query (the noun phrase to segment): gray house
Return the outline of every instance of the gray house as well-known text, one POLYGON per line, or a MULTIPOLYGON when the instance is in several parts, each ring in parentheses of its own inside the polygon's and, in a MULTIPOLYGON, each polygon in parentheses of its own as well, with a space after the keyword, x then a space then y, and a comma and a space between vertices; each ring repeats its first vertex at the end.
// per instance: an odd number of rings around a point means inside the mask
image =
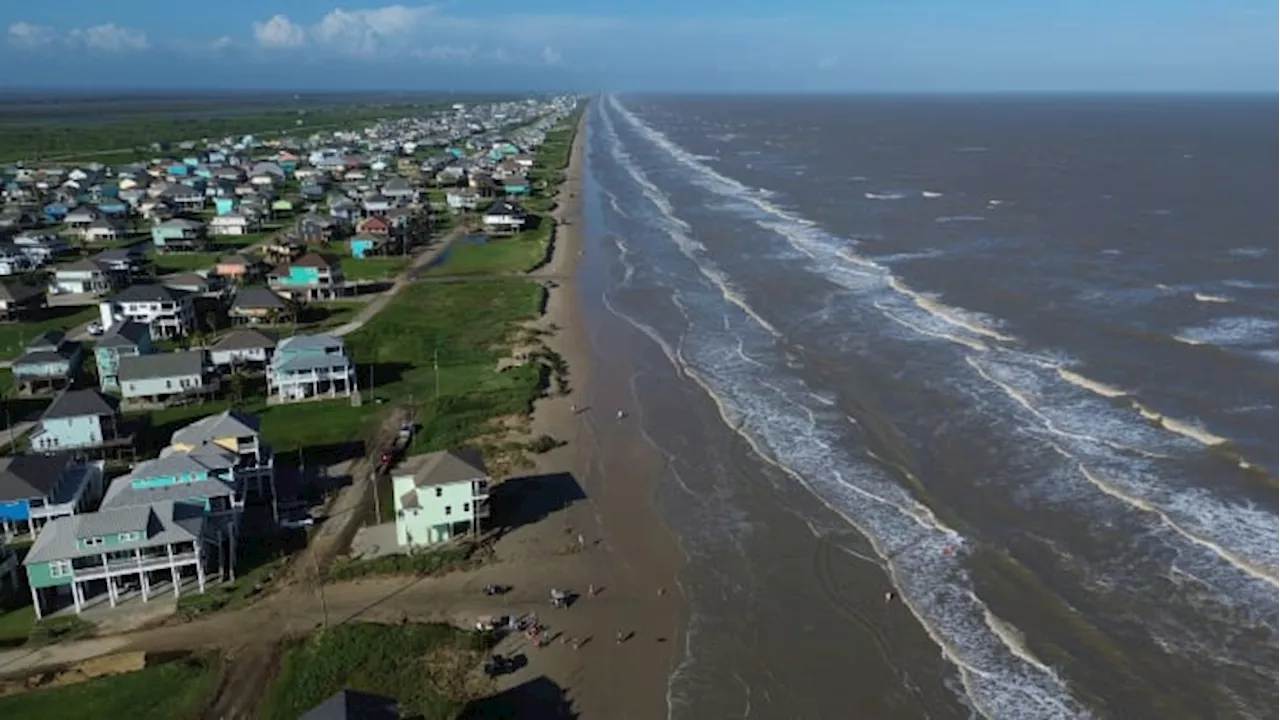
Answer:
POLYGON ((86 511, 101 495, 103 488, 103 462, 87 463, 78 461, 69 453, 12 455, 0 457, 0 522, 7 536, 22 531, 36 531, 53 519, 86 511))
POLYGON ((217 390, 217 378, 210 370, 204 350, 190 350, 178 352, 121 357, 118 369, 118 378, 122 395, 127 400, 143 400, 158 401, 174 399, 180 396, 194 396, 207 395, 217 390))
POLYGON ((15 382, 20 393, 33 394, 48 392, 70 386, 79 370, 83 358, 80 343, 69 341, 61 331, 52 330, 43 334, 27 345, 24 354, 14 360, 11 367, 15 382))
POLYGON ((146 324, 130 320, 116 321, 107 330, 95 347, 95 356, 100 386, 103 390, 112 391, 120 390, 117 374, 120 358, 148 354, 152 352, 150 327, 146 324))
POLYGON ((264 366, 270 359, 275 349, 277 342, 275 337, 267 333, 251 328, 246 328, 231 331, 210 349, 212 364, 221 367, 235 367, 247 365, 264 366))

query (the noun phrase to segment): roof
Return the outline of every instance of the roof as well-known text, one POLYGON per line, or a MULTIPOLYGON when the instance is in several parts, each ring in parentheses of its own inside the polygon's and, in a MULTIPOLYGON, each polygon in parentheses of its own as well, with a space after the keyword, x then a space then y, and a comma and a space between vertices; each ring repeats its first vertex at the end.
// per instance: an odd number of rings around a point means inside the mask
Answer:
POLYGON ((521 216, 526 214, 523 208, 516 204, 506 201, 496 201, 483 211, 485 215, 498 215, 521 216))
POLYGON ((10 303, 21 303, 44 294, 45 289, 39 286, 25 283, 15 282, 0 282, 0 300, 10 303))
POLYGON ((206 520, 203 509, 195 504, 161 501, 147 506, 109 509, 58 518, 44 525, 24 561, 24 565, 102 554, 102 548, 77 548, 76 539, 145 530, 147 535, 141 546, 152 546, 196 540, 202 535, 206 520))
POLYGON ((116 398, 104 395, 96 390, 91 389, 64 390, 57 396, 41 416, 41 420, 90 416, 113 415, 118 414, 119 403, 116 398))
POLYGON ((415 487, 422 487, 455 483, 487 478, 488 472, 479 451, 466 449, 440 451, 406 458, 392 471, 393 476, 413 475, 415 487))
POLYGON ((157 477, 175 477, 185 473, 205 473, 226 469, 235 465, 239 458, 235 454, 215 446, 204 445, 189 453, 167 449, 170 454, 139 464, 131 474, 115 479, 105 493, 101 505, 101 509, 109 509, 150 505, 159 502, 176 502, 222 496, 233 495, 235 491, 228 483, 213 477, 202 481, 177 483, 165 486, 140 489, 133 488, 133 480, 157 477))
POLYGON ((65 454, 21 454, 0 457, 0 502, 6 502, 47 496, 52 492, 68 463, 70 457, 65 454))
POLYGON ((171 438, 171 446, 182 445, 197 446, 211 440, 230 437, 243 437, 260 434, 260 421, 255 417, 230 408, 219 414, 205 417, 190 424, 174 433, 171 438))
POLYGON ((204 367, 204 353, 200 350, 185 351, 120 357, 117 375, 120 381, 125 381, 186 375, 201 375, 204 367))
POLYGON ((159 284, 149 283, 128 286, 115 295, 112 300, 118 303, 143 302, 178 302, 189 296, 186 292, 159 284))
POLYGON ((82 258, 82 259, 59 265, 55 267, 55 272, 82 272, 86 271, 101 272, 103 268, 101 264, 92 258, 82 258))
POLYGON ((394 699, 383 696, 351 690, 343 689, 333 695, 310 711, 301 716, 298 720, 397 720, 401 717, 399 705, 394 699))
POLYGON ((42 351, 55 351, 68 341, 65 332, 57 330, 50 330, 41 334, 26 345, 27 349, 33 352, 42 351))
POLYGON ((282 309, 286 306, 284 300, 277 294, 268 288, 260 287, 248 287, 238 291, 232 303, 231 309, 282 309))
POLYGON ((278 342, 275 337, 267 333, 254 329, 238 329, 229 333, 215 344, 211 349, 213 352, 221 351, 266 348, 274 348, 278 342))
POLYGON ((148 325, 130 320, 124 320, 115 323, 108 328, 98 343, 98 347, 138 347, 150 334, 150 329, 148 325))
POLYGON ((308 252, 290 263, 290 265, 297 267, 315 267, 319 268, 332 267, 340 264, 335 258, 329 257, 319 253, 312 252, 308 252))
POLYGON ((341 347, 345 349, 345 345, 340 338, 326 334, 314 334, 312 335, 294 335, 280 341, 277 347, 278 351, 295 351, 318 350, 335 347, 341 347))

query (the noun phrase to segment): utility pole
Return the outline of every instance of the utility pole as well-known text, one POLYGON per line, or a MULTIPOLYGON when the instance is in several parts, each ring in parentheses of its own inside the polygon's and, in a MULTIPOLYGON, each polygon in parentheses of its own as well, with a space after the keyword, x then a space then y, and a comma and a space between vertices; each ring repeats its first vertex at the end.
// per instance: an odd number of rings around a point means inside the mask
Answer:
POLYGON ((433 367, 435 383, 435 401, 438 402, 440 391, 440 380, 438 358, 438 347, 434 349, 433 358, 433 367))

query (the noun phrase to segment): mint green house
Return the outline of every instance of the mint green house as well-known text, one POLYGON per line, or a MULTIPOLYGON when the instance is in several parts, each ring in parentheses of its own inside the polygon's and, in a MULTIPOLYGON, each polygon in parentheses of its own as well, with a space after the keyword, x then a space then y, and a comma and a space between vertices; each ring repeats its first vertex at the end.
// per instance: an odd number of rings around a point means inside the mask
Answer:
POLYGON ((271 449, 260 441, 257 418, 231 410, 196 421, 175 433, 159 458, 138 464, 130 473, 111 482, 98 511, 61 517, 44 525, 24 562, 37 616, 70 604, 79 612, 105 595, 112 607, 136 589, 144 602, 162 591, 178 595, 183 582, 194 578, 201 593, 210 575, 234 579, 234 562, 245 496, 254 490, 261 492, 273 482, 274 465, 271 449))
POLYGON ((392 470, 396 533, 397 543, 406 548, 424 547, 451 540, 459 535, 478 532, 489 515, 488 487, 490 480, 479 452, 450 450, 408 457, 392 470))

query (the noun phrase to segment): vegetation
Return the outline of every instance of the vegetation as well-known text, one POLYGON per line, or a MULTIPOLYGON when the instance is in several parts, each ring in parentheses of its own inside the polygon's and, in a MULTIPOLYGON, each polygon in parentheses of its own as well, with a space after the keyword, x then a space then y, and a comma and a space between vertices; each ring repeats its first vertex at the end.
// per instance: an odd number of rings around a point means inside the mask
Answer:
POLYGON ((82 683, 46 688, 0 698, 0 717, 28 720, 96 720, 103 718, 134 718, 150 720, 193 720, 200 717, 216 691, 220 674, 220 661, 216 656, 196 655, 180 660, 150 667, 134 672, 93 679, 82 683))
POLYGON ((29 644, 40 645, 84 637, 92 633, 96 626, 78 615, 63 615, 43 619, 35 623, 31 630, 29 638, 29 644))
MULTIPOLYGON (((195 594, 189 593, 180 597, 178 603, 178 612, 181 617, 190 620, 201 615, 225 609, 234 609, 244 605, 260 593, 271 580, 273 574, 283 566, 288 557, 280 556, 240 573, 234 581, 209 586, 204 593, 195 594)), ((262 547, 256 540, 246 546, 256 548, 262 547)))
POLYGON ((28 640, 35 622, 34 607, 30 604, 26 604, 9 608, 0 614, 0 648, 17 646, 25 644, 28 640))
POLYGON ((0 360, 11 360, 22 354, 24 347, 43 333, 52 330, 70 331, 96 318, 98 314, 97 306, 87 307, 53 307, 35 311, 33 318, 19 323, 10 323, 0 324, 0 360))
POLYGON ((482 243, 457 242, 449 250, 443 262, 436 265, 425 273, 429 276, 467 276, 513 274, 531 271, 545 262, 550 247, 551 221, 543 222, 535 229, 506 238, 491 238, 482 243))
POLYGON ((151 143, 170 143, 207 138, 237 137, 247 134, 274 136, 330 130, 372 123, 378 120, 425 114, 430 106, 412 103, 368 106, 348 105, 300 110, 284 107, 261 109, 253 113, 237 113, 234 106, 223 108, 209 106, 198 116, 157 109, 150 112, 118 113, 113 117, 92 121, 0 116, 0 162, 65 159, 106 162, 106 158, 116 162, 148 159, 157 154, 151 143))
POLYGON ((148 256, 155 262, 157 271, 161 275, 180 272, 187 272, 199 270, 210 270, 215 266, 220 258, 226 254, 221 252, 180 252, 158 253, 153 250, 148 252, 148 256))
POLYGON ((334 566, 328 574, 331 581, 347 581, 371 575, 403 575, 434 576, 468 568, 476 562, 475 554, 477 549, 473 543, 461 543, 404 555, 392 555, 364 560, 346 560, 334 566))
POLYGON ((488 685, 476 671, 491 639, 487 636, 470 633, 442 624, 411 624, 392 626, 372 624, 343 624, 319 634, 286 653, 280 671, 268 688, 257 715, 263 720, 294 720, 343 688, 379 694, 397 699, 404 717, 453 720, 468 702, 484 695, 488 685))
POLYGON ((357 259, 347 259, 342 262, 343 273, 348 280, 377 280, 390 279, 396 276, 408 266, 411 259, 407 257, 372 257, 357 259))

